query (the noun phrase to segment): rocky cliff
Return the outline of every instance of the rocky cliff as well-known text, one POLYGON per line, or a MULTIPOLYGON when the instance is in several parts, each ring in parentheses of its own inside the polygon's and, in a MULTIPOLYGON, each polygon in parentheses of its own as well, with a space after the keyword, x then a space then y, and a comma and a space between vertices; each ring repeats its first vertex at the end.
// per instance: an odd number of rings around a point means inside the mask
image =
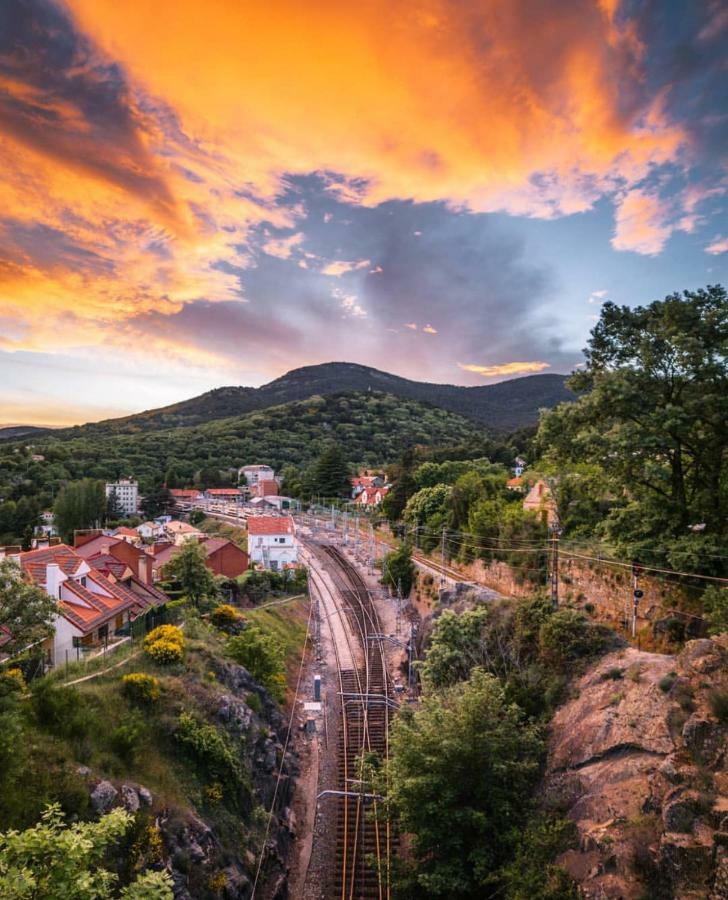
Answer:
POLYGON ((626 649, 607 654, 572 686, 571 697, 552 719, 547 770, 543 790, 543 803, 576 821, 580 847, 568 851, 559 861, 578 880, 586 897, 595 900, 658 898, 687 900, 728 898, 728 709, 728 640, 693 640, 676 657, 626 649))

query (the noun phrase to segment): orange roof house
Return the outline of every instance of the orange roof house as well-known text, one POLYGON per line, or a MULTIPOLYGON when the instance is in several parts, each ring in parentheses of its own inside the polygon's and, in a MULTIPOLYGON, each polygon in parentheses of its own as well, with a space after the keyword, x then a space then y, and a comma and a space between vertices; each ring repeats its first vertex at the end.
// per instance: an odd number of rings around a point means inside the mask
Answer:
POLYGON ((69 546, 61 544, 55 546, 19 554, 17 560, 25 576, 48 593, 58 603, 53 636, 46 648, 52 665, 62 664, 66 659, 75 659, 83 647, 90 647, 109 640, 131 620, 144 613, 152 605, 158 605, 167 599, 160 591, 154 596, 144 591, 145 586, 139 591, 131 590, 110 571, 106 575, 69 546))

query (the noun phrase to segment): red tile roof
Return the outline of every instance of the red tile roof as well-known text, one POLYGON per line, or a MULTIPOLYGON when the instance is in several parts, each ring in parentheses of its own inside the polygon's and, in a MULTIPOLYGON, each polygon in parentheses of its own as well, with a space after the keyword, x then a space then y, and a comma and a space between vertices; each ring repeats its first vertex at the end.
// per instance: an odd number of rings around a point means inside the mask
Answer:
POLYGON ((93 569, 87 573, 86 578, 97 586, 102 593, 97 593, 72 578, 86 561, 81 555, 66 545, 60 545, 20 554, 19 561, 24 572, 38 585, 44 585, 46 578, 46 566, 55 562, 68 577, 62 584, 62 596, 58 605, 59 613, 83 632, 88 633, 126 610, 134 614, 144 609, 137 596, 120 584, 107 579, 101 572, 93 569))
POLYGON ((250 516, 247 521, 248 534, 263 535, 282 535, 295 533, 295 526, 293 520, 290 516, 281 517, 271 516, 250 516))
POLYGON ((240 490, 237 488, 208 488, 205 493, 209 495, 218 496, 230 496, 234 495, 236 496, 240 495, 240 490))
POLYGON ((114 535, 120 535, 132 536, 136 538, 140 537, 135 529, 124 526, 120 526, 114 530, 114 535))
POLYGON ((259 482, 259 492, 260 496, 278 496, 278 482, 273 479, 271 480, 266 479, 259 482))
POLYGON ((194 498, 200 496, 200 491, 192 489, 171 489, 170 492, 171 496, 177 498, 194 498))
POLYGON ((35 583, 44 584, 46 575, 46 565, 56 563, 64 573, 69 576, 75 574, 84 561, 73 549, 63 544, 53 546, 19 554, 19 561, 22 568, 31 578, 35 583))

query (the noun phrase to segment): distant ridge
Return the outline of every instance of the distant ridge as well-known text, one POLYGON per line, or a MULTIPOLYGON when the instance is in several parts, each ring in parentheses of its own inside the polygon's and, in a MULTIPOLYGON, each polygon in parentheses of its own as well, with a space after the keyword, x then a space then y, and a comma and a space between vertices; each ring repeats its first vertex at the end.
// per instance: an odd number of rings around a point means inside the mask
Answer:
POLYGON ((566 376, 558 374, 542 374, 513 379, 492 385, 471 387, 421 382, 403 378, 374 368, 348 362, 332 362, 295 369, 259 388, 230 386, 219 388, 179 403, 129 416, 81 426, 85 432, 131 433, 162 428, 197 425, 319 395, 326 396, 347 392, 377 391, 430 404, 468 418, 495 431, 507 431, 535 424, 540 408, 550 408, 562 402, 574 400, 574 394, 565 387, 566 376))
POLYGON ((51 426, 40 426, 16 424, 10 425, 0 425, 0 440, 12 440, 27 436, 33 436, 46 433, 49 430, 51 430, 51 426))

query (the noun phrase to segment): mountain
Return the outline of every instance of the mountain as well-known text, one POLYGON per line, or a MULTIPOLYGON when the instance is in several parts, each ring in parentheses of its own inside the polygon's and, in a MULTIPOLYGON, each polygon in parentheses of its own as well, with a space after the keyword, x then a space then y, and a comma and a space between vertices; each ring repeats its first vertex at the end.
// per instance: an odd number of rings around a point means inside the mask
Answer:
POLYGON ((23 425, 0 425, 0 441, 5 440, 13 440, 25 437, 34 436, 47 433, 49 427, 43 426, 23 425))
POLYGON ((470 387, 414 381, 362 365, 343 362, 333 362, 296 369, 258 388, 228 386, 216 389, 194 398, 165 407, 122 418, 108 420, 83 426, 84 432, 132 433, 145 430, 200 424, 317 396, 327 396, 344 392, 360 392, 377 391, 435 406, 475 421, 494 431, 507 431, 534 424, 538 420, 538 409, 574 399, 574 394, 565 387, 565 375, 551 374, 534 375, 485 386, 470 387))

